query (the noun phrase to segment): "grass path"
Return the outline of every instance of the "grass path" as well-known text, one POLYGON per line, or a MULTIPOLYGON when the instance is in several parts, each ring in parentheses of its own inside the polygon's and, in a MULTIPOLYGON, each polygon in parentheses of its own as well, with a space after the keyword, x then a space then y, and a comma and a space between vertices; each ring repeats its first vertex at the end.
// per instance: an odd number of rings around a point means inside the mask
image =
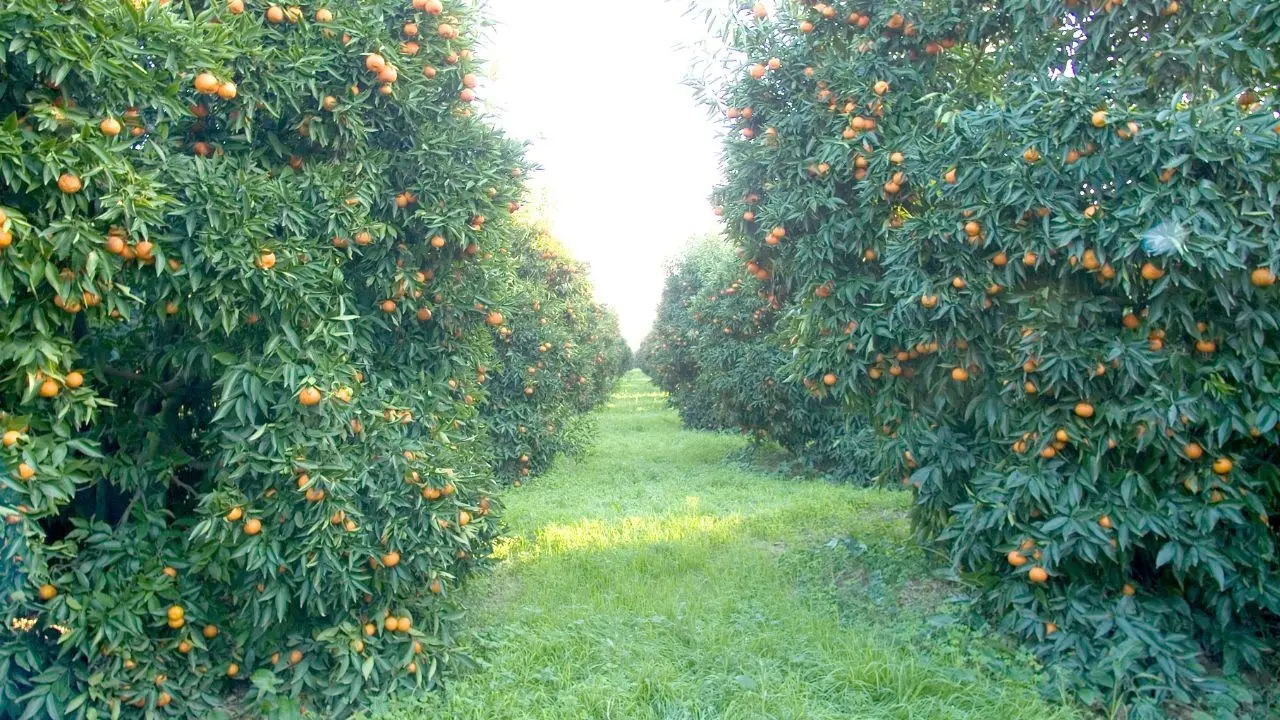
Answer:
POLYGON ((754 473, 725 462, 745 441, 732 436, 685 431, 646 378, 633 370, 600 417, 600 436, 586 457, 563 461, 551 473, 507 494, 509 537, 498 547, 499 567, 467 590, 475 632, 470 650, 485 666, 451 683, 447 693, 403 700, 380 717, 386 720, 437 718, 500 720, 517 718, 642 720, 920 718, 1070 718, 1065 704, 1042 702, 1034 661, 968 630, 952 616, 963 608, 949 599, 959 588, 928 579, 928 562, 907 536, 906 495, 754 473))

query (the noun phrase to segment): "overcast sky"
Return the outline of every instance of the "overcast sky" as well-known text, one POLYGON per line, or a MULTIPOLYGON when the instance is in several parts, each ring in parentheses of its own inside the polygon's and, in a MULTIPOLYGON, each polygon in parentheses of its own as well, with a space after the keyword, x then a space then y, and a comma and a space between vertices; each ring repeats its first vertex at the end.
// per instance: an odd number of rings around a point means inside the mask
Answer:
POLYGON ((619 311, 624 336, 635 348, 648 331, 661 292, 663 260, 679 251, 690 237, 718 229, 708 197, 718 178, 716 129, 683 82, 691 57, 674 48, 702 31, 701 26, 681 16, 678 6, 664 0, 490 0, 490 13, 499 25, 488 31, 482 55, 488 60, 483 97, 507 131, 532 143, 531 158, 545 168, 531 180, 539 193, 546 193, 551 231, 577 258, 590 263, 598 299, 619 311))

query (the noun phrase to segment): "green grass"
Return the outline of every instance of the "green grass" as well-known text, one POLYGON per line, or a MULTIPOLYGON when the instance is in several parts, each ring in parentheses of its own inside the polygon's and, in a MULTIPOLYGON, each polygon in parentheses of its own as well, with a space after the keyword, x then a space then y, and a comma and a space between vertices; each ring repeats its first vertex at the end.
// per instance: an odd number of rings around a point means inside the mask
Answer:
POLYGON ((685 431, 646 378, 633 370, 600 416, 600 435, 592 451, 507 496, 508 538, 497 547, 498 568, 469 587, 471 650, 484 666, 450 683, 446 693, 399 699, 382 720, 430 718, 662 719, 1034 718, 1044 720, 1074 716, 1067 703, 1044 703, 1035 662, 956 621, 965 605, 950 600, 961 588, 931 578, 929 561, 908 537, 905 494, 754 473, 724 461, 745 443, 740 437, 685 431))

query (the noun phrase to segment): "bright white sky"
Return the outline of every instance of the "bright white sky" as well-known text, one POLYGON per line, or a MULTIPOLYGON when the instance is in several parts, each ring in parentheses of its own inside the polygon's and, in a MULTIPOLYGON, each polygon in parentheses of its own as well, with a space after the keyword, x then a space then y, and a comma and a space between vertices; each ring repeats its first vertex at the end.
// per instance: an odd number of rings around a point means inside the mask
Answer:
POLYGON ((598 299, 619 311, 624 337, 636 348, 649 330, 662 289, 664 259, 677 253, 691 237, 719 229, 708 197, 718 178, 716 128, 682 82, 691 63, 688 55, 674 46, 702 37, 703 26, 682 16, 676 4, 662 0, 490 0, 489 12, 499 25, 488 32, 483 55, 489 62, 482 97, 498 117, 498 123, 516 137, 531 141, 530 157, 545 168, 531 179, 536 193, 545 196, 551 231, 578 259, 590 263, 598 299))

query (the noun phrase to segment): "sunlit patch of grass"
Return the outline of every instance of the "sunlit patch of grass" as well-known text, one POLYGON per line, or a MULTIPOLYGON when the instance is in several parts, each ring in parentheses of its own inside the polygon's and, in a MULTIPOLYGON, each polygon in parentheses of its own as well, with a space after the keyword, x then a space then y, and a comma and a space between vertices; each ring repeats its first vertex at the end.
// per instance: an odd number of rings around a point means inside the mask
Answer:
POLYGON ((686 431, 644 377, 632 373, 600 418, 601 436, 593 450, 506 497, 510 537, 499 545, 497 570, 466 589, 475 631, 470 649, 486 666, 451 682, 446 693, 400 699, 383 720, 418 718, 592 720, 603 718, 667 720, 893 718, 1069 718, 1071 710, 1041 700, 1038 667, 1028 658, 954 620, 950 598, 961 589, 931 577, 927 556, 909 538, 906 494, 763 475, 724 462, 744 441, 738 437, 686 431))

